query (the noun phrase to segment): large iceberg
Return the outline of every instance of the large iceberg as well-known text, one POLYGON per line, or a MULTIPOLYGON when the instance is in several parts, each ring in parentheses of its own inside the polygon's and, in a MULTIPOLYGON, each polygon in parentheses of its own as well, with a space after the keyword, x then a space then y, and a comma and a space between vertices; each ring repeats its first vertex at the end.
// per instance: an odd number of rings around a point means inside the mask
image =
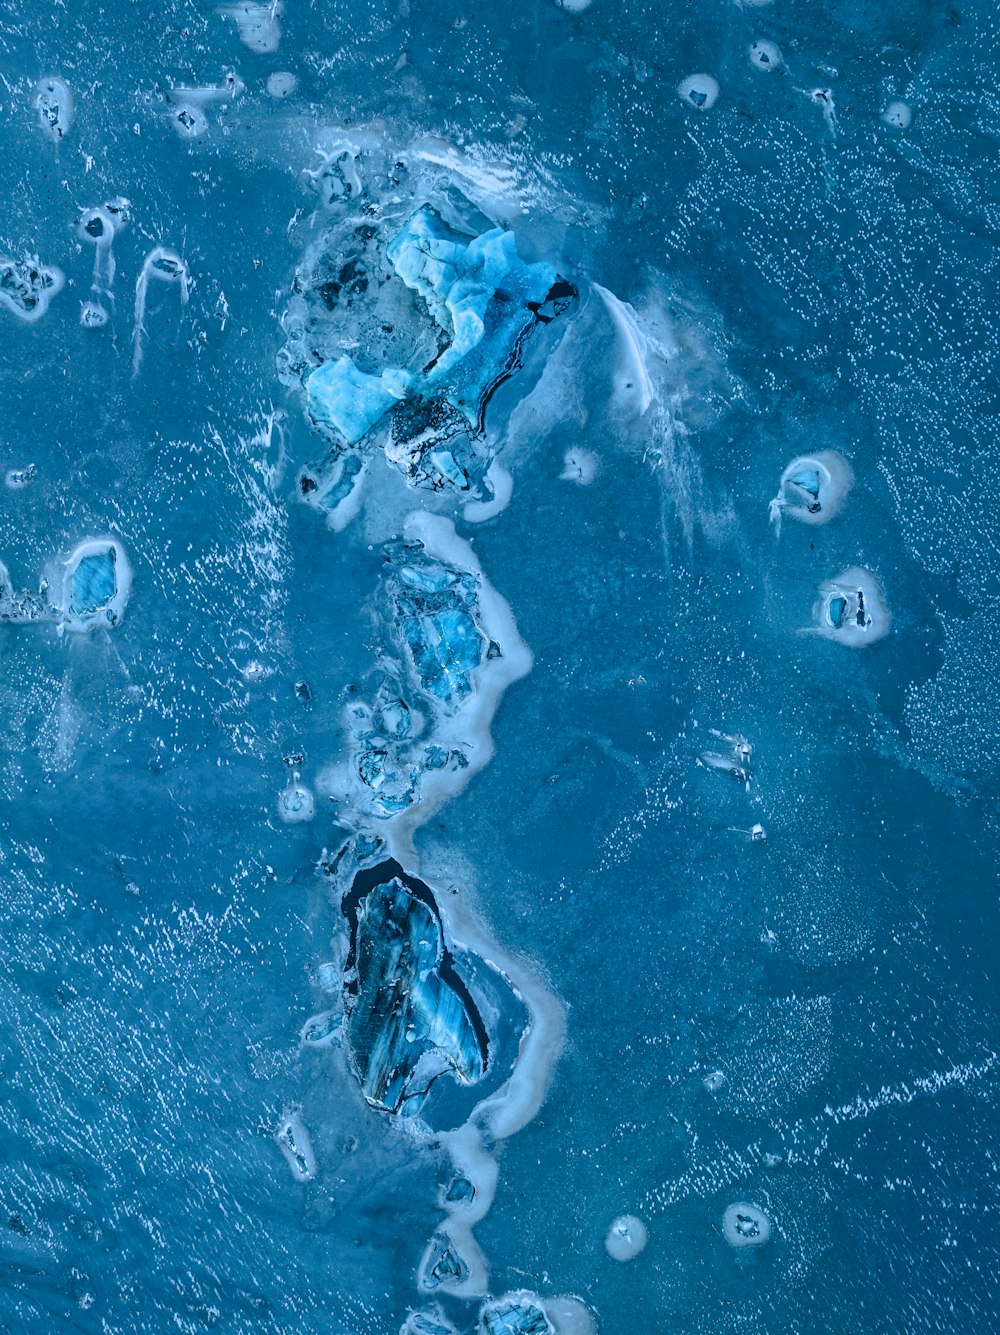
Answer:
POLYGON ((343 908, 351 923, 351 946, 345 973, 346 1041, 363 1093, 372 1107, 409 1116, 418 1113, 434 1079, 448 1071, 463 1085, 480 1081, 487 1068, 489 1044, 482 1018, 446 947, 440 915, 429 887, 405 873, 399 863, 390 859, 358 875, 343 908))

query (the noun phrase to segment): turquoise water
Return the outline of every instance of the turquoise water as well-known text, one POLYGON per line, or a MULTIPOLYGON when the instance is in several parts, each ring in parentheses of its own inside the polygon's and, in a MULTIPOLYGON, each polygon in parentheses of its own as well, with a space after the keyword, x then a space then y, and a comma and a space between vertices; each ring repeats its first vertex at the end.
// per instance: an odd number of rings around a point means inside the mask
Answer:
POLYGON ((45 7, 23 0, 2 7, 0 302, 5 430, 0 445, 0 904, 3 922, 0 1129, 0 1328, 31 1332, 418 1332, 545 1331, 987 1333, 996 1321, 997 834, 1000 830, 996 479, 997 12, 986 3, 659 3, 382 5, 312 0, 275 6, 45 7), (396 1075, 426 1086, 414 1117, 372 1106, 349 1034, 362 988, 351 958, 351 896, 390 859, 423 890, 406 968, 390 965, 372 913, 369 1039, 403 1047, 415 997, 427 1053, 396 1075), (547 291, 466 273, 483 337, 399 277, 388 248, 428 206, 466 247, 495 234, 547 291), (391 376, 388 408, 355 439, 310 418, 306 378, 344 355, 367 376, 397 367, 424 377, 418 398, 391 376), (854 480, 833 505, 768 514, 788 464, 828 451, 854 480), (132 570, 126 614, 68 635, 74 614, 110 597, 107 562, 88 556, 65 595, 65 564, 84 541, 116 541, 132 570), (874 635, 825 635, 822 585, 841 579, 852 598, 863 576, 874 635), (604 1240, 620 1216, 640 1220, 649 1240, 632 1260, 614 1260, 604 1240), (722 1223, 735 1205, 771 1226, 735 1244, 722 1223), (443 357, 451 397, 435 398, 430 367, 443 357))

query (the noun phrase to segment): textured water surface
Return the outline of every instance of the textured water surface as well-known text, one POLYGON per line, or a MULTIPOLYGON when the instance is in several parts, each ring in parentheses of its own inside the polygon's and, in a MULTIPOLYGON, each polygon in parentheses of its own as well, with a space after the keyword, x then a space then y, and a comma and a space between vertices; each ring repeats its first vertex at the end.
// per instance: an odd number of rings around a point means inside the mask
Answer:
POLYGON ((492 1335, 985 1332, 995 1325, 1000 635, 997 418, 1000 18, 987 0, 831 0, 417 2, 168 0, 158 5, 0 1, 0 918, 0 1327, 14 1331, 492 1335))

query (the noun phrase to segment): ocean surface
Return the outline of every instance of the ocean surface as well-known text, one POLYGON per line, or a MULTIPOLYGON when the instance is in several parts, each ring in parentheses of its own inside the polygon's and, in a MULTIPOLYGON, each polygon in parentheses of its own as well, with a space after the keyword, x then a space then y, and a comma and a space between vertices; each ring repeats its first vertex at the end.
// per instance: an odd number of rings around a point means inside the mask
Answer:
POLYGON ((988 1335, 1000 1304, 997 1208, 1000 759, 1000 90, 1000 15, 990 0, 495 0, 276 0, 266 3, 0 0, 0 1330, 16 1332, 404 1335, 988 1335))

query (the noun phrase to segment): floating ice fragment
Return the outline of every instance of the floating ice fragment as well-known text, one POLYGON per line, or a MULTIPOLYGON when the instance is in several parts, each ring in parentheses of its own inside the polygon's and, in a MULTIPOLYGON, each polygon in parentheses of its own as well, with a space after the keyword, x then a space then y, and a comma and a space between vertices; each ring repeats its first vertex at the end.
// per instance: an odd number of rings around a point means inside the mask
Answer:
POLYGON ((714 106, 719 96, 720 88, 717 80, 711 75, 704 73, 696 73, 685 78, 678 87, 678 94, 682 101, 700 111, 707 111, 714 106))
POLYGON ((25 323, 33 323, 44 315, 52 299, 61 289, 64 283, 64 276, 58 268, 41 264, 36 257, 17 260, 0 255, 0 303, 25 323))
POLYGON ((17 590, 13 587, 7 567, 0 561, 0 623, 24 623, 58 619, 58 610, 49 600, 47 584, 43 581, 38 594, 17 590))
POLYGON ((609 1254, 613 1259, 623 1262, 633 1259, 643 1251, 648 1242, 648 1230, 642 1220, 632 1215, 623 1215, 613 1220, 605 1239, 605 1245, 609 1254))
POLYGON ((391 370, 379 376, 361 372, 349 356, 343 355, 336 362, 324 364, 310 374, 305 383, 307 407, 310 417, 315 424, 332 428, 348 444, 356 444, 406 392, 406 382, 391 370))
POLYGON ((299 475, 298 484, 299 495, 309 504, 327 515, 327 522, 335 532, 340 532, 355 516, 360 506, 366 465, 361 455, 356 452, 335 447, 322 464, 306 466, 299 475))
POLYGON ((171 108, 171 119, 175 129, 182 138, 193 139, 205 133, 208 127, 208 122, 204 112, 204 107, 213 102, 233 100, 244 92, 245 86, 235 71, 228 71, 219 85, 192 86, 179 85, 169 90, 166 96, 171 108))
POLYGON ((719 740, 728 744, 727 752, 705 751, 699 755, 698 762, 706 768, 721 773, 727 774, 749 790, 751 775, 750 759, 754 748, 742 734, 731 735, 725 734, 715 729, 710 729, 711 735, 719 740))
POLYGON ((62 624, 72 631, 86 631, 117 626, 122 619, 129 596, 132 576, 131 568, 122 545, 114 538, 101 538, 85 541, 72 553, 65 566, 62 600, 62 624))
POLYGON ((706 1090, 711 1093, 715 1093, 725 1085, 725 1076, 723 1072, 716 1070, 705 1076, 702 1082, 706 1090))
POLYGON ((557 1335, 597 1335, 597 1324, 591 1311, 581 1299, 572 1295, 562 1295, 552 1298, 546 1298, 542 1304, 546 1314, 557 1335))
POLYGON ((281 71, 270 74, 266 82, 266 91, 273 99, 282 100, 293 94, 298 86, 298 79, 296 75, 287 71, 281 71))
POLYGON ((903 130, 908 129, 912 121, 912 108, 906 103, 899 100, 893 100, 887 104, 882 113, 882 119, 885 124, 894 129, 903 130))
POLYGON ((281 37, 280 17, 282 10, 282 0, 269 0, 265 3, 254 3, 250 0, 223 6, 218 12, 223 16, 236 22, 241 40, 250 50, 262 54, 271 53, 277 50, 281 37))
POLYGON ((580 485, 589 485, 594 479, 597 473, 599 462, 597 455, 583 448, 575 447, 566 450, 563 461, 564 465, 563 471, 559 476, 561 480, 572 481, 580 485))
POLYGON ((835 580, 825 582, 820 587, 818 600, 814 608, 815 630, 820 634, 852 647, 862 647, 875 642, 887 634, 890 624, 890 617, 877 579, 871 572, 857 567, 851 567, 842 572, 835 580))
POLYGON ((517 1291, 485 1305, 480 1315, 480 1330, 483 1335, 554 1335, 554 1330, 539 1299, 528 1291, 517 1291))
POLYGON ((290 1109, 283 1114, 275 1133, 275 1138, 296 1180, 302 1182, 308 1181, 316 1175, 316 1162, 309 1135, 297 1109, 290 1109))
POLYGON ((782 473, 778 493, 769 504, 769 516, 779 533, 782 517, 786 511, 800 521, 816 525, 825 523, 838 512, 854 481, 852 470, 846 460, 837 452, 824 450, 812 455, 799 456, 792 460, 782 473))
POLYGON ((356 165, 360 150, 356 144, 346 141, 338 141, 329 148, 316 150, 321 159, 320 166, 314 169, 306 169, 305 173, 310 179, 314 188, 319 192, 327 208, 345 204, 355 199, 362 193, 363 184, 356 165))
POLYGON ((34 104, 38 113, 39 124, 45 133, 55 142, 59 142, 69 130, 73 116, 73 99, 71 90, 65 81, 57 76, 49 76, 40 80, 35 88, 34 104))
POLYGON ((459 1290, 468 1279, 469 1269, 446 1234, 439 1233, 432 1238, 423 1260, 420 1271, 420 1286, 430 1292, 440 1288, 448 1290, 459 1290))
MULTIPOLYGON (((367 1101, 376 1108, 409 1116, 417 1113, 433 1081, 447 1070, 462 1084, 476 1083, 486 1071, 489 1041, 481 1017, 446 948, 439 911, 429 887, 409 876, 391 859, 358 873, 343 908, 351 926, 351 943, 345 971, 345 1033, 353 1065, 367 1101)), ((443 1254, 438 1263, 446 1269, 451 1263, 443 1254)))
POLYGON ((750 62, 755 68, 764 72, 773 72, 782 65, 782 56, 778 47, 773 42, 759 39, 753 42, 749 49, 749 56, 750 62))
POLYGON ((34 464, 30 464, 20 469, 15 468, 9 469, 5 475, 5 485, 12 490, 19 490, 29 485, 34 479, 37 471, 34 464))
POLYGON ((100 328, 106 325, 109 318, 109 314, 106 308, 92 301, 81 302, 80 325, 86 328, 100 328))
POLYGON ((767 1243, 771 1230, 771 1222, 759 1207, 745 1202, 738 1202, 728 1206, 723 1215, 723 1232, 727 1242, 736 1247, 757 1246, 767 1243))

